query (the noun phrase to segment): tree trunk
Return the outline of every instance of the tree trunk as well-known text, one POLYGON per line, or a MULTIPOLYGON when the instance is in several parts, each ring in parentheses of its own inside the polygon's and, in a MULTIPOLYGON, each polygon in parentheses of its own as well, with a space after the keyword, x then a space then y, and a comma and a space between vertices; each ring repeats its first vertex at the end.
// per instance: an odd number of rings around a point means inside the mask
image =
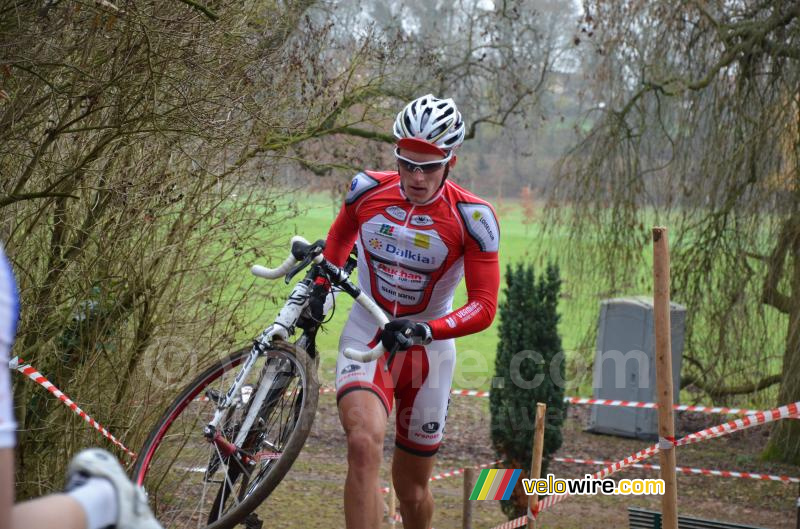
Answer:
MULTIPOLYGON (((778 406, 800 401, 800 234, 794 238, 791 250, 792 254, 793 272, 791 285, 790 306, 785 352, 784 353, 782 379, 778 399, 778 406)), ((774 427, 764 457, 771 460, 781 461, 800 466, 800 419, 786 419, 777 422, 774 427)))

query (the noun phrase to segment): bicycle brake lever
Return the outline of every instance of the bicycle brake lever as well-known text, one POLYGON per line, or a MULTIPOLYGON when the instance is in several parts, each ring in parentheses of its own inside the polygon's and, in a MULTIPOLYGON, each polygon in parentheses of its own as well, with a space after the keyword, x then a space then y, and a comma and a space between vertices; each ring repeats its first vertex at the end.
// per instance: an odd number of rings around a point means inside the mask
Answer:
POLYGON ((385 366, 385 370, 388 371, 390 370, 390 366, 392 362, 394 357, 398 351, 400 345, 399 343, 395 343, 395 344, 389 352, 389 353, 385 366))
POLYGON ((287 273, 285 277, 285 284, 289 284, 292 278, 303 269, 308 266, 315 256, 309 254, 300 262, 287 273))
POLYGON ((325 240, 318 240, 307 247, 303 249, 301 244, 296 242, 293 246, 292 253, 297 259, 297 253, 301 251, 305 250, 305 257, 288 272, 285 277, 285 283, 288 285, 293 277, 318 257, 325 249, 325 240))
POLYGON ((408 336, 410 334, 410 330, 406 329, 405 333, 399 331, 395 333, 396 340, 393 347, 389 352, 389 356, 387 360, 386 367, 387 372, 390 367, 391 362, 402 345, 403 350, 407 350, 413 347, 414 343, 412 339, 408 336))

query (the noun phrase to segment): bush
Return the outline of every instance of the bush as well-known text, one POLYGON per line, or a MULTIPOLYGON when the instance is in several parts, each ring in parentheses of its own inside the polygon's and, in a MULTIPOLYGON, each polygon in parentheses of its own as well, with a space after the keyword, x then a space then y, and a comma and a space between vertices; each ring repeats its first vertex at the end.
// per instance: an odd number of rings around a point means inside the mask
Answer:
MULTIPOLYGON (((564 400, 564 359, 561 353, 561 340, 557 331, 558 320, 557 306, 561 282, 557 266, 548 265, 545 273, 536 280, 532 265, 519 265, 507 268, 504 298, 499 308, 499 337, 495 368, 495 382, 490 396, 491 430, 493 446, 507 468, 522 468, 522 477, 529 477, 537 402, 547 404, 542 467, 542 476, 546 473, 550 457, 562 444, 561 428, 566 410, 564 400)), ((501 502, 504 513, 511 519, 527 513, 527 497, 521 487, 516 487, 510 500, 501 502)))

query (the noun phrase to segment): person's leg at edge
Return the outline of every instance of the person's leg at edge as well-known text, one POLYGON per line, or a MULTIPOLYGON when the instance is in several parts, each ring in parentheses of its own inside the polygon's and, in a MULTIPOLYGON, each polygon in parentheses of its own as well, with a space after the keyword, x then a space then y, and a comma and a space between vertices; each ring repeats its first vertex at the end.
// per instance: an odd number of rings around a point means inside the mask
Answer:
POLYGON ((386 409, 378 396, 368 390, 356 390, 345 394, 340 400, 338 405, 340 419, 347 438, 347 452, 348 470, 345 483, 344 496, 345 519, 347 529, 373 529, 380 527, 383 514, 383 503, 379 488, 380 467, 383 456, 383 445, 387 424, 386 409))
POLYGON ((429 484, 436 458, 435 456, 424 457, 412 454, 399 447, 395 447, 392 464, 392 476, 396 494, 399 501, 400 512, 402 516, 404 529, 430 529, 434 510, 434 503, 429 484))
POLYGON ((56 494, 33 500, 13 506, 14 462, 13 449, 0 449, 0 506, 0 529, 50 529, 56 527, 60 529, 84 529, 88 526, 85 512, 78 502, 66 494, 56 494))

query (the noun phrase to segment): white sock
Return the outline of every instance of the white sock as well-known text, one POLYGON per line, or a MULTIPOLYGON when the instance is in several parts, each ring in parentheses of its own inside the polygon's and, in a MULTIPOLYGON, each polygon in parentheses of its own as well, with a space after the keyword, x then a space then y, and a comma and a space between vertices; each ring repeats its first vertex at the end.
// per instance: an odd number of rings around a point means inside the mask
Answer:
POLYGON ((75 479, 67 486, 69 490, 66 494, 75 499, 82 507, 86 514, 87 520, 87 529, 103 529, 107 527, 116 525, 118 516, 118 500, 116 492, 110 480, 98 477, 89 477, 84 483, 75 483, 75 479))

